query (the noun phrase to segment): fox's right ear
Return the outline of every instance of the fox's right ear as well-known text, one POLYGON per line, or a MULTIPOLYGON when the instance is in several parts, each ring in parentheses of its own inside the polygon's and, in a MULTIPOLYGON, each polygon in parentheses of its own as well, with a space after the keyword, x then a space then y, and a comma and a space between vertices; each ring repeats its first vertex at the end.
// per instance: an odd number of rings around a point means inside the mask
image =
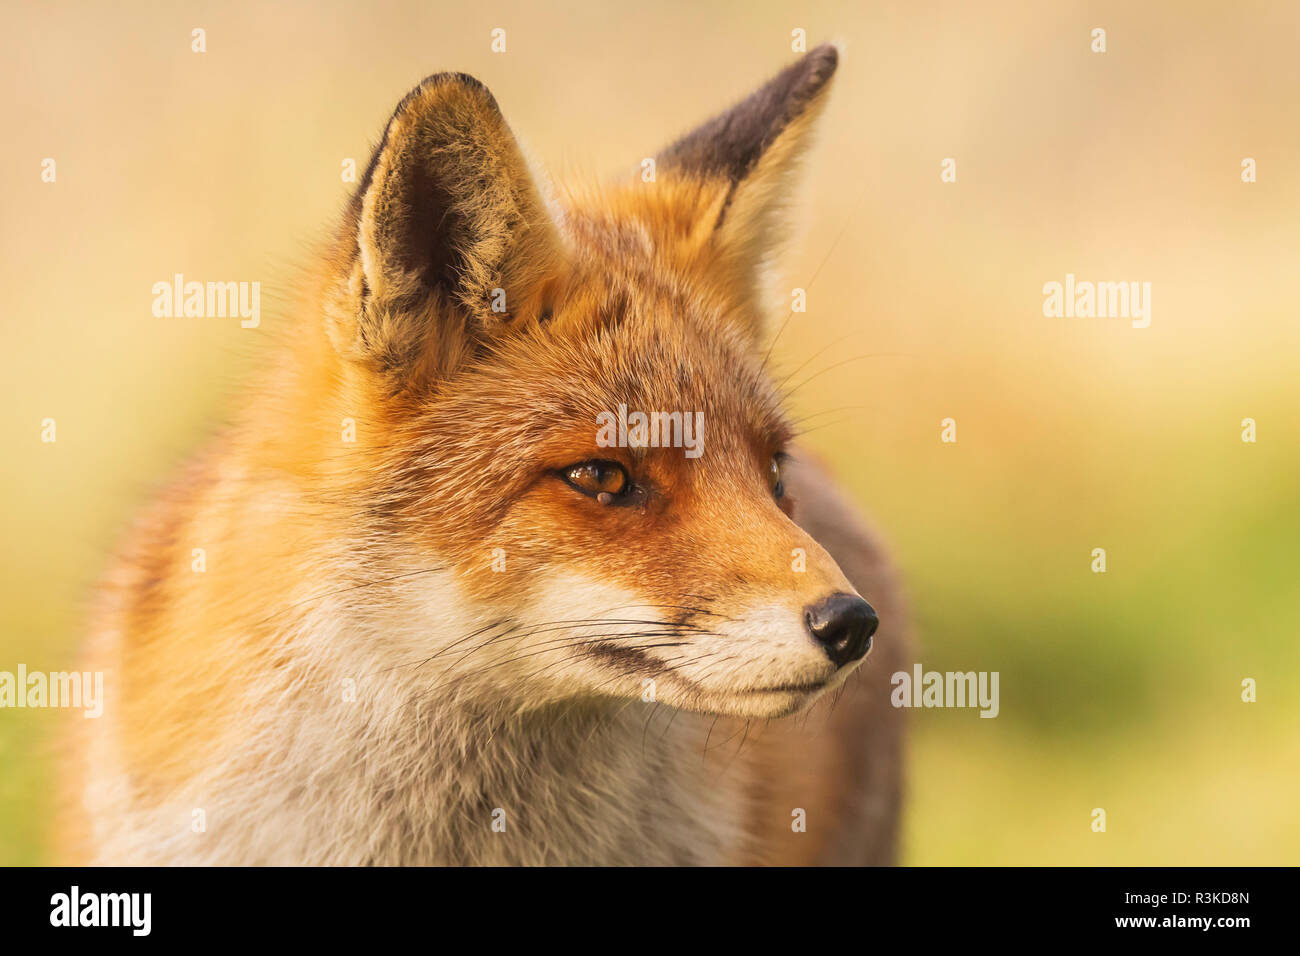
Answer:
POLYGON ((331 319, 330 335, 341 352, 403 379, 431 379, 450 371, 481 344, 544 313, 549 283, 562 256, 558 234, 521 151, 489 90, 465 74, 444 73, 429 77, 407 95, 397 107, 355 195, 347 221, 350 260, 344 281, 346 302, 331 319))
POLYGON ((781 244, 785 229, 781 218, 789 202, 801 160, 809 147, 815 122, 824 107, 839 58, 837 47, 828 44, 815 48, 726 111, 705 122, 661 152, 656 159, 665 181, 683 191, 669 194, 679 217, 674 223, 680 232, 721 257, 721 274, 734 276, 743 294, 757 287, 763 266, 781 244))

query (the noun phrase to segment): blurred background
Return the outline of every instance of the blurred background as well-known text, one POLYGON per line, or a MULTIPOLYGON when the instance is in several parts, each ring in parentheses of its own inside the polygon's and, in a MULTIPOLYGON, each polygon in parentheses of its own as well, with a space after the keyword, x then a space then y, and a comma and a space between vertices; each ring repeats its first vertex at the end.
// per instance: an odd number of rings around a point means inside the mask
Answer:
MULTIPOLYGON (((460 3, 5 3, 0 166, 0 438, 0 671, 71 669, 89 589, 133 511, 224 416, 236 384, 265 357, 297 273, 352 188, 339 177, 345 158, 363 167, 395 101, 430 71, 467 70, 490 86, 524 144, 559 178, 625 171, 792 60, 791 30, 843 44, 843 59, 801 200, 777 298, 806 287, 809 310, 793 315, 773 352, 781 367, 810 379, 793 400, 813 447, 828 458, 889 542, 905 574, 925 669, 1000 671, 1001 716, 980 720, 974 710, 914 710, 904 860, 913 864, 1294 864, 1300 861, 1300 559, 1300 293, 1300 8, 1297 4, 856 2, 460 3), (151 286, 174 275, 262 282, 262 330, 242 330, 237 319, 155 319, 151 286), (1152 283, 1152 324, 1136 330, 1123 318, 1044 318, 1042 285, 1066 277, 1152 283), (1090 831, 1092 808, 1107 809, 1107 833, 1090 831), (57 443, 40 442, 42 419, 57 420, 57 443), (1258 681, 1258 703, 1242 703, 1242 679, 1258 681), (956 420, 957 443, 940 442, 942 419, 956 420), (1106 548, 1107 573, 1092 573, 1092 549, 1106 548), (1243 158, 1257 160, 1257 183, 1241 182, 1243 158), (490 51, 492 29, 506 30, 506 53, 490 51), (957 182, 940 182, 943 159, 955 159, 957 182), (1246 417, 1257 420, 1258 442, 1240 440, 1246 417), (1093 28, 1106 30, 1106 53, 1091 52, 1093 28), (206 53, 191 52, 193 29, 206 30, 206 53), (41 181, 43 158, 56 160, 56 182, 41 181)), ((56 711, 0 710, 0 864, 46 863, 56 711)))

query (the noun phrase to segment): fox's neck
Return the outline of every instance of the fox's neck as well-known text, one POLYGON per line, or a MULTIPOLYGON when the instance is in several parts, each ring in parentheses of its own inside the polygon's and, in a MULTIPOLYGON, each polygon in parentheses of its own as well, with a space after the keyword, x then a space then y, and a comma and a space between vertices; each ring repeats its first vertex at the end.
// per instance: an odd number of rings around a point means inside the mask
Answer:
POLYGON ((409 791, 378 824, 388 826, 395 838, 378 853, 404 862, 569 864, 625 862, 682 864, 722 862, 735 849, 728 822, 737 808, 729 805, 715 767, 705 767, 699 717, 660 711, 649 727, 647 706, 605 701, 555 705, 522 713, 466 702, 438 704, 407 727, 406 759, 423 769, 409 776, 390 764, 409 785, 409 791))
POLYGON ((237 855, 252 862, 331 862, 357 864, 717 864, 737 857, 742 802, 733 798, 734 773, 705 760, 705 743, 714 719, 638 702, 607 700, 559 703, 525 710, 501 688, 494 696, 452 684, 430 693, 427 675, 389 675, 380 687, 359 681, 352 701, 331 692, 289 717, 271 702, 303 684, 301 675, 284 674, 251 702, 261 725, 224 764, 222 797, 248 829, 233 838, 244 847, 237 855), (257 746, 288 739, 290 748, 257 746))

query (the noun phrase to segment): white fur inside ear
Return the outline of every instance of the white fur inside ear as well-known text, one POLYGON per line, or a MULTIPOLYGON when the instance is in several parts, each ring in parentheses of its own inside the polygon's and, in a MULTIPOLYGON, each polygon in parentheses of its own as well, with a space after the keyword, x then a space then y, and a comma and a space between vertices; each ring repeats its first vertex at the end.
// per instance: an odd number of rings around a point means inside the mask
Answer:
POLYGON ((388 298, 390 294, 387 264, 381 254, 382 237, 380 233, 378 220, 382 192, 386 185, 391 159, 390 148, 386 146, 384 152, 377 161, 369 187, 362 198, 361 213, 357 231, 357 241, 362 269, 366 285, 371 295, 380 299, 388 298))

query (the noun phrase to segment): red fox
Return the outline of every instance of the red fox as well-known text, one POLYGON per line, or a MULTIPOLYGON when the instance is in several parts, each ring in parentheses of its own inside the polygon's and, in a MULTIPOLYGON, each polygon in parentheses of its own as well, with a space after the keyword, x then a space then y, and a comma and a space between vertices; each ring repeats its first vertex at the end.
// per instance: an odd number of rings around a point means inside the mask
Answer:
POLYGON ((902 778, 902 712, 889 705, 890 675, 907 658, 905 616, 890 565, 843 495, 797 447, 763 351, 771 331, 761 279, 783 229, 781 213, 838 63, 834 46, 817 47, 736 105, 672 144, 621 182, 555 186, 536 176, 488 89, 466 74, 431 75, 399 102, 271 366, 236 415, 136 524, 96 597, 85 666, 105 674, 105 716, 77 728, 70 750, 59 835, 63 861, 102 864, 881 864, 896 861, 902 778))

